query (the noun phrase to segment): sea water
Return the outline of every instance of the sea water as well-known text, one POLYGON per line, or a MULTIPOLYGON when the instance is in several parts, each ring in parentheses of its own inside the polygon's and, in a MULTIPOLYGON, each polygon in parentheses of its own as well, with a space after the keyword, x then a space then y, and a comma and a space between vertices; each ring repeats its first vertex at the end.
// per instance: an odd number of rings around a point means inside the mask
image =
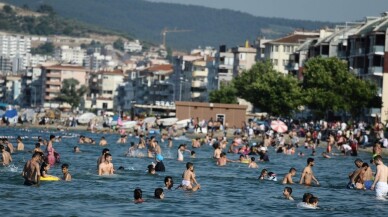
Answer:
MULTIPOLYGON (((195 150, 197 158, 191 158, 186 151, 184 162, 176 161, 176 154, 178 145, 185 142, 191 150, 191 146, 187 140, 173 140, 174 145, 171 149, 167 147, 167 142, 160 142, 163 152, 166 171, 151 175, 146 173, 147 166, 155 160, 148 158, 129 158, 124 155, 128 149, 131 141, 137 142, 138 138, 133 137, 125 144, 116 144, 120 136, 109 134, 94 134, 87 132, 50 132, 38 130, 25 130, 9 128, 0 128, 0 136, 15 137, 10 139, 15 147, 17 135, 25 136, 24 142, 26 151, 14 153, 12 167, 0 167, 0 184, 1 216, 160 216, 329 216, 384 216, 388 215, 388 202, 376 200, 373 191, 352 190, 346 189, 349 173, 355 169, 354 157, 335 156, 331 159, 324 159, 319 155, 324 149, 318 148, 313 172, 321 184, 317 187, 308 187, 297 184, 292 185, 294 201, 288 201, 282 198, 282 192, 285 186, 281 184, 282 178, 292 166, 298 170, 293 182, 298 182, 311 151, 300 147, 297 152, 304 152, 305 156, 277 154, 273 149, 269 149, 270 163, 259 163, 259 169, 249 169, 246 164, 229 163, 224 167, 218 167, 212 158, 213 149, 207 145, 195 150), (54 143, 54 148, 61 156, 61 163, 69 163, 69 170, 73 178, 71 182, 41 182, 40 187, 24 187, 21 173, 25 163, 30 157, 38 136, 48 139, 50 134, 65 136, 61 142, 54 143), (180 184, 182 174, 188 161, 193 162, 197 179, 202 188, 196 192, 188 192, 180 190, 165 191, 165 200, 153 199, 154 188, 163 187, 164 176, 172 176, 176 187, 180 184), (98 176, 96 163, 104 147, 87 144, 78 144, 78 138, 80 134, 91 137, 98 142, 102 135, 108 140, 110 151, 117 174, 111 176, 98 176), (319 198, 319 209, 315 210, 296 208, 305 192, 309 192, 319 198), (277 174, 279 182, 258 180, 260 171, 265 168, 277 174), (134 188, 141 188, 146 202, 139 204, 133 204, 133 192, 134 188), (79 146, 82 153, 73 153, 73 146, 79 146), (126 169, 122 171, 117 170, 120 165, 126 169)), ((62 177, 60 163, 50 169, 49 174, 62 177)), ((360 158, 369 163, 371 155, 366 153, 360 153, 360 158)), ((228 154, 228 158, 237 160, 238 155, 228 154)))

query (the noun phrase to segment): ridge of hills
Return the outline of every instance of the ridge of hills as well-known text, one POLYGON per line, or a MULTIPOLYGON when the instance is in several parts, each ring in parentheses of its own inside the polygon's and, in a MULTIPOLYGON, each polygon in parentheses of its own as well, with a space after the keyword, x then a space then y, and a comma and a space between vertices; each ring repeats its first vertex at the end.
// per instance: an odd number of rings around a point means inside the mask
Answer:
POLYGON ((4 2, 22 7, 27 7, 33 10, 44 4, 52 6, 57 14, 63 17, 68 18, 97 26, 117 32, 120 32, 137 38, 143 41, 148 41, 157 44, 161 44, 162 40, 161 31, 166 28, 171 29, 191 30, 186 32, 168 33, 167 38, 167 46, 176 49, 182 49, 187 50, 201 46, 212 46, 216 47, 222 44, 233 46, 241 44, 247 39, 251 41, 258 36, 263 36, 267 38, 277 38, 286 35, 295 29, 312 30, 316 30, 325 26, 332 27, 335 23, 315 21, 308 21, 279 18, 257 17, 249 14, 231 10, 223 9, 216 9, 199 6, 152 2, 141 0, 39 0, 2 0, 4 2))

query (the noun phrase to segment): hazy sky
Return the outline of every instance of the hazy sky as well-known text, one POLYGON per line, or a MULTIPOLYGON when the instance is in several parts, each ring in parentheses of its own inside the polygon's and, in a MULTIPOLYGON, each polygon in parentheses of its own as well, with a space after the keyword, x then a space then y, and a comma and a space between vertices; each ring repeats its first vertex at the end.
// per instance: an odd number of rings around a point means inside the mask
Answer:
POLYGON ((236 10, 249 13, 257 16, 276 17, 310 20, 331 21, 340 22, 360 20, 367 16, 379 16, 381 12, 388 11, 388 0, 148 0, 150 1, 198 5, 216 8, 224 8, 236 10))

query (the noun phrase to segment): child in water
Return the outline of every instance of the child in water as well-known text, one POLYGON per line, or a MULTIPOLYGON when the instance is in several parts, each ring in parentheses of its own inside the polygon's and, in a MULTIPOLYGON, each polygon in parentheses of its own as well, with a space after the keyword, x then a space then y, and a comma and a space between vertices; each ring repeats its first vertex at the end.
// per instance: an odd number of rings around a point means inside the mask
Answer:
POLYGON ((291 197, 292 192, 292 188, 290 187, 285 187, 283 191, 283 196, 286 198, 284 199, 291 200, 293 201, 294 200, 292 196, 291 197))
POLYGON ((43 162, 41 166, 41 168, 40 172, 42 177, 46 177, 47 174, 48 176, 48 172, 50 168, 50 164, 49 164, 45 162, 43 162))
POLYGON ((62 167, 63 179, 65 181, 71 181, 71 175, 68 170, 69 166, 68 164, 62 164, 61 169, 62 167))
POLYGON ((255 161, 255 158, 253 157, 251 157, 251 162, 249 163, 248 168, 258 168, 259 167, 255 161))

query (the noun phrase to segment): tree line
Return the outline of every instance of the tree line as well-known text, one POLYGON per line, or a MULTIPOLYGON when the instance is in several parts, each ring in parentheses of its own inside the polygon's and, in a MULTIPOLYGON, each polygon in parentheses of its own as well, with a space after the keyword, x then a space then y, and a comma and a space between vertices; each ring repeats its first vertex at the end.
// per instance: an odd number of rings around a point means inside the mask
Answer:
POLYGON ((269 61, 259 62, 249 70, 242 73, 233 79, 231 83, 222 85, 221 88, 210 93, 210 101, 216 103, 235 103, 238 97, 246 100, 256 107, 263 111, 275 116, 290 116, 305 106, 310 109, 315 117, 323 118, 329 112, 338 112, 342 111, 347 113, 354 117, 361 115, 367 108, 380 108, 382 104, 381 99, 377 94, 377 86, 370 80, 359 78, 350 72, 346 63, 336 58, 327 58, 315 57, 306 62, 303 74, 303 79, 299 80, 295 77, 291 75, 286 75, 276 71, 269 61))

